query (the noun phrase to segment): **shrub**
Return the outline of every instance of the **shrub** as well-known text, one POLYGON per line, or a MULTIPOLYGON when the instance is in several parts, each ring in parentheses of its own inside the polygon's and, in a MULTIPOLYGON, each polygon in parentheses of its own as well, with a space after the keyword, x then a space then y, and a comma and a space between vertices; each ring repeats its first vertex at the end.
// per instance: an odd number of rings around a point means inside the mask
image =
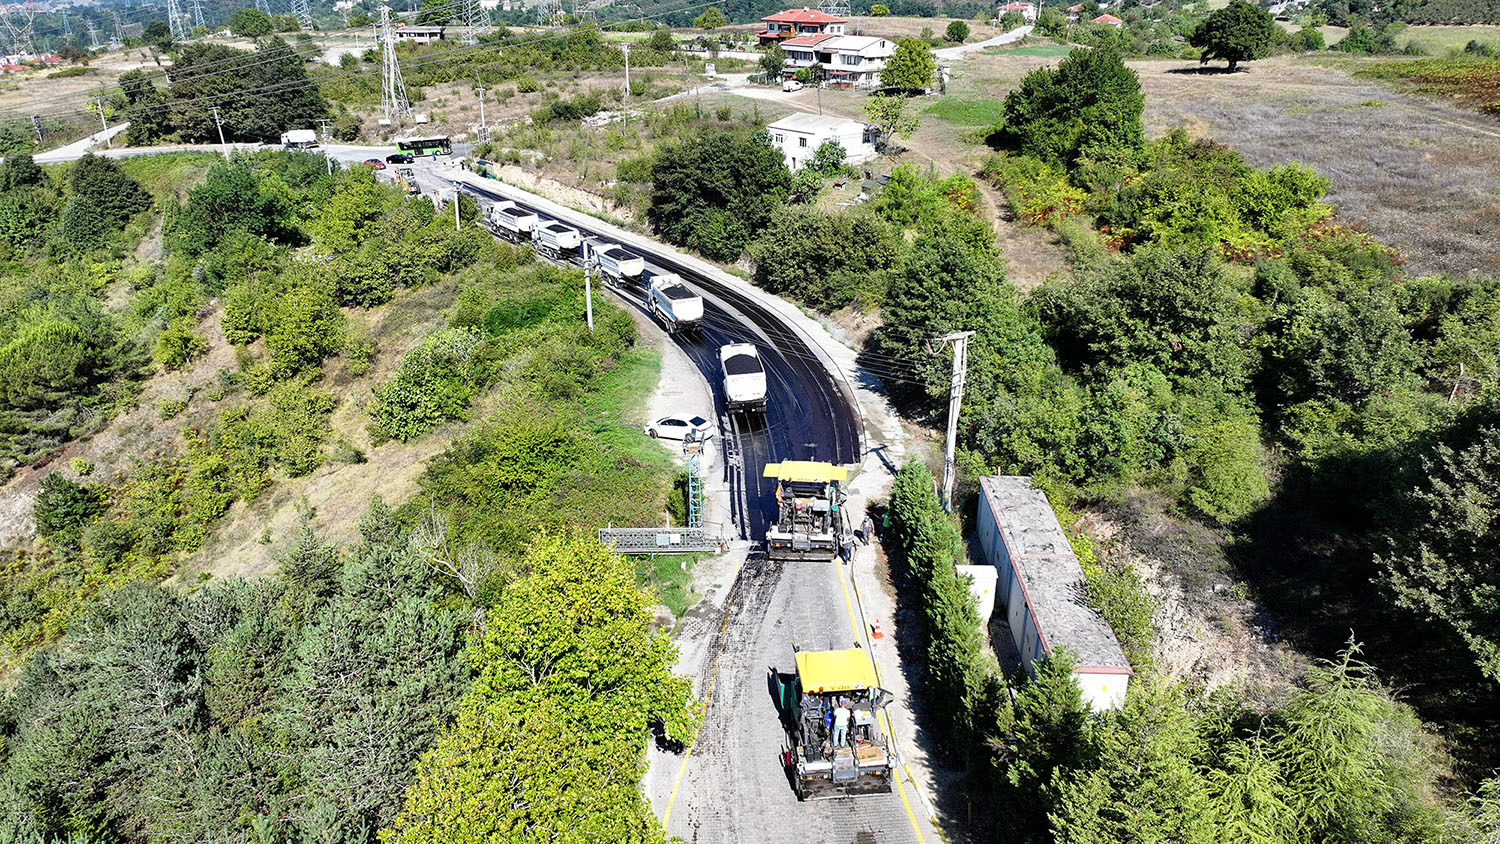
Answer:
POLYGON ((181 369, 190 361, 208 350, 208 341, 196 333, 196 320, 188 316, 173 319, 158 337, 155 348, 155 358, 166 370, 173 371, 181 369))
POLYGON ((1243 417, 1213 423, 1190 434, 1186 455, 1191 475, 1186 497, 1199 512, 1220 523, 1229 523, 1245 517, 1269 497, 1269 484, 1264 467, 1264 458, 1258 428, 1253 419, 1243 417))
POLYGON ((33 507, 33 513, 37 532, 40 536, 47 537, 70 532, 75 533, 103 511, 103 501, 98 490, 91 486, 72 481, 57 473, 53 473, 42 477, 33 507))
POLYGON ((415 438, 444 422, 464 417, 477 382, 474 357, 480 343, 480 337, 469 329, 450 329, 433 335, 406 354, 394 380, 375 390, 374 425, 380 435, 405 442, 415 438))
POLYGON ((1141 119, 1144 102, 1137 73, 1124 65, 1118 50, 1107 47, 1073 51, 1054 68, 1040 68, 1025 75, 1019 87, 1007 94, 1004 104, 1004 122, 992 138, 996 143, 1055 166, 1071 167, 1082 155, 1101 150, 1138 151, 1145 145, 1141 119))
POLYGON ((967 39, 970 33, 969 25, 962 21, 950 21, 945 32, 945 39, 950 42, 957 43, 961 43, 967 39))

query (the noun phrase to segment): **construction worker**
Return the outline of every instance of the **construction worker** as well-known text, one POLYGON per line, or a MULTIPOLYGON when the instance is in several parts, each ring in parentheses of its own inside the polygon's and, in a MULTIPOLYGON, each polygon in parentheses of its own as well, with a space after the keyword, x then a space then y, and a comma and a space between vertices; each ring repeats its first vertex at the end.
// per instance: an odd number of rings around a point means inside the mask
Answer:
POLYGON ((845 744, 848 736, 848 729, 851 713, 841 698, 837 707, 834 711, 833 744, 835 749, 845 744))

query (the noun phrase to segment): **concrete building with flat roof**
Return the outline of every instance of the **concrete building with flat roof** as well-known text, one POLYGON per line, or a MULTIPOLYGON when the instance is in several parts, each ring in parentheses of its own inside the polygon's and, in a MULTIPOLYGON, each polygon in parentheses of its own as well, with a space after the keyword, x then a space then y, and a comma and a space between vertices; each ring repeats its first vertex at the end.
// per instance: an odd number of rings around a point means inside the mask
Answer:
POLYGON ((1008 625, 1024 666, 1032 672, 1034 662, 1058 647, 1065 647, 1078 656, 1074 674, 1088 703, 1096 712, 1121 705, 1133 672, 1112 630, 1099 613, 1086 603, 1086 585, 1081 566, 1045 495, 1025 476, 993 476, 980 479, 981 496, 976 527, 985 562, 997 568, 996 597, 1005 608, 1008 625))
POLYGON ((798 112, 769 124, 767 128, 773 144, 783 155, 788 169, 795 170, 805 165, 823 143, 830 140, 838 142, 844 148, 847 164, 858 164, 870 160, 877 155, 876 145, 877 130, 868 124, 848 119, 798 112))

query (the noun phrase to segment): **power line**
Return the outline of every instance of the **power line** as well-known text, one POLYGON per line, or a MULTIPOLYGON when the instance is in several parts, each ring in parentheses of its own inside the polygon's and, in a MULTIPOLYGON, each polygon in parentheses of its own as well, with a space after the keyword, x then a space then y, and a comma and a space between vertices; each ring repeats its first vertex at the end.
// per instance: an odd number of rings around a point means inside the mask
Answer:
MULTIPOLYGON (((468 53, 470 57, 521 46, 569 37, 588 31, 600 31, 634 22, 649 20, 718 4, 722 0, 707 0, 682 7, 624 21, 518 39, 513 41, 464 46, 426 55, 407 63, 408 68, 437 63, 457 54, 468 53)), ((175 101, 169 104, 175 107, 236 97, 254 93, 264 93, 297 88, 313 87, 333 81, 362 76, 370 72, 363 68, 306 79, 267 84, 263 86, 175 101)), ((156 106, 143 106, 134 108, 121 109, 117 114, 130 114, 147 110, 156 106)), ((60 108, 47 113, 53 115, 64 113, 68 109, 60 108)), ((224 72, 240 73, 244 65, 224 72)), ((21 113, 11 111, 6 113, 14 115, 21 113)))

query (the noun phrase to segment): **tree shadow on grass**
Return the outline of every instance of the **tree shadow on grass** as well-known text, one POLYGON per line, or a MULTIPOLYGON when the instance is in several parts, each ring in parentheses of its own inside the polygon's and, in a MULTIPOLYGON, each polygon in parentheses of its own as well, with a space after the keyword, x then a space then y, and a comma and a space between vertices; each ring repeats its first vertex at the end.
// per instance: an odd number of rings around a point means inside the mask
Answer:
POLYGON ((1226 75, 1232 73, 1239 73, 1248 72, 1246 67, 1238 67, 1232 70, 1223 66, 1205 66, 1172 68, 1165 71, 1167 73, 1185 75, 1226 75))

